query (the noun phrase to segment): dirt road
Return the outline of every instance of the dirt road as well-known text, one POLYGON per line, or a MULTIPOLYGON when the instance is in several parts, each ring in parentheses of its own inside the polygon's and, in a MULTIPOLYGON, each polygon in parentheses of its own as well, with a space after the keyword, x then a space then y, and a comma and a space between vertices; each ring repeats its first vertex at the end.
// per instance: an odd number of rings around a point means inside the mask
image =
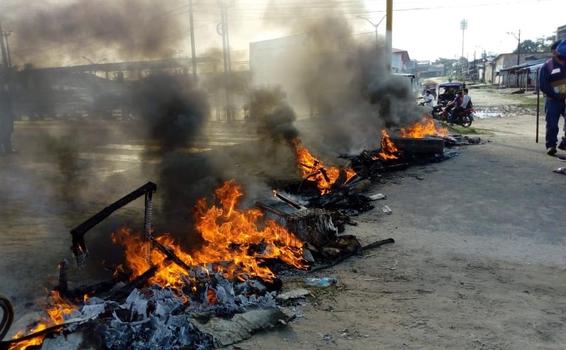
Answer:
MULTIPOLYGON (((397 180, 374 188, 388 196, 376 209, 359 217, 360 226, 351 230, 367 242, 392 236, 398 242, 349 261, 318 275, 337 277, 340 283, 339 287, 313 291, 315 297, 306 305, 297 307, 303 315, 289 327, 278 332, 260 334, 238 347, 244 349, 563 349, 566 345, 566 254, 564 221, 566 177, 550 171, 565 164, 544 154, 544 144, 534 144, 534 119, 532 115, 508 115, 504 118, 480 120, 473 125, 486 131, 489 143, 464 149, 460 156, 442 163, 409 170, 397 180), (393 209, 393 215, 383 215, 378 207, 385 203, 393 209)), ((471 91, 476 101, 485 101, 496 107, 498 99, 516 104, 516 111, 525 100, 483 92, 471 91)))
MULTIPOLYGON (((234 348, 246 349, 564 349, 566 345, 566 297, 564 205, 566 178, 550 171, 565 164, 545 155, 543 144, 534 144, 534 116, 526 112, 533 99, 496 95, 494 91, 471 91, 477 106, 489 106, 491 113, 503 105, 514 105, 513 111, 501 110, 505 118, 478 120, 475 124, 491 142, 461 150, 461 155, 441 163, 410 169, 371 190, 387 194, 387 200, 376 203, 376 209, 358 217, 359 226, 348 229, 366 242, 393 236, 397 242, 349 260, 333 268, 315 275, 337 277, 340 285, 324 289, 312 289, 313 297, 295 309, 299 316, 290 326, 276 331, 259 334, 234 348), (393 209, 392 215, 384 215, 379 208, 386 204, 393 209)), ((3 200, 0 218, 4 224, 0 240, 0 273, 2 277, 1 292, 14 300, 17 314, 21 315, 30 308, 34 298, 45 293, 39 286, 52 283, 56 275, 55 265, 60 258, 69 255, 68 229, 89 213, 139 183, 142 172, 135 148, 102 145, 97 151, 79 152, 79 164, 69 171, 81 171, 81 161, 98 159, 97 168, 101 172, 111 169, 103 178, 109 180, 101 184, 90 184, 78 204, 70 206, 54 184, 62 184, 62 189, 77 178, 57 169, 57 161, 36 158, 31 164, 3 158, 0 173, 4 186, 0 191, 3 200), (45 186, 25 187, 28 182, 45 186)), ((302 278, 295 276, 288 279, 284 288, 303 287, 302 278)), ((122 222, 135 215, 135 204, 131 213, 127 210, 117 218, 122 222)))

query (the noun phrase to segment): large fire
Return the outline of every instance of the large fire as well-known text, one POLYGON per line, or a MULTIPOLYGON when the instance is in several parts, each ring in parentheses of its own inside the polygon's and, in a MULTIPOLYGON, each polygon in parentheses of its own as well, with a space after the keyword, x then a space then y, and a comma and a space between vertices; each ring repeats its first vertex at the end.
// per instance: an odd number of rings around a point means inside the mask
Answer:
MULTIPOLYGON (((292 145, 294 146, 298 164, 303 178, 309 181, 315 182, 320 193, 324 195, 330 192, 332 187, 340 177, 341 168, 335 167, 325 167, 322 161, 313 156, 307 148, 306 148, 298 138, 292 141, 292 145)), ((348 183, 357 173, 351 168, 344 168, 345 175, 345 179, 344 183, 348 183)))
MULTIPOLYGON (((64 316, 65 316, 73 312, 77 307, 60 296, 60 294, 56 291, 52 291, 50 294, 50 304, 52 305, 46 311, 48 317, 40 321, 30 330, 28 334, 33 334, 41 331, 49 327, 55 326, 64 323, 64 316)), ((41 335, 27 340, 16 343, 10 346, 9 350, 23 350, 43 344, 44 335, 41 335)), ((20 331, 11 339, 18 339, 27 335, 24 331, 20 331)))
MULTIPOLYGON (((259 225, 264 213, 257 209, 238 209, 237 204, 243 193, 239 185, 232 181, 227 181, 214 192, 219 203, 209 205, 204 197, 198 201, 195 208, 196 228, 205 242, 200 248, 191 254, 186 253, 167 233, 155 239, 169 248, 186 264, 206 273, 220 272, 227 278, 244 279, 258 277, 265 281, 272 281, 276 276, 270 269, 262 264, 268 259, 277 259, 297 268, 304 268, 302 242, 282 226, 274 221, 268 220, 259 225)), ((128 229, 122 229, 112 235, 113 242, 125 246, 126 264, 131 273, 132 280, 154 266, 158 268, 156 274, 149 281, 150 283, 173 288, 180 287, 195 278, 177 264, 167 261, 166 256, 157 249, 151 249, 151 243, 140 235, 135 235, 128 229)), ((33 334, 65 322, 64 318, 77 308, 65 299, 56 291, 50 293, 50 307, 46 310, 47 316, 35 325, 27 334, 33 334)), ((12 345, 8 350, 25 350, 42 344, 45 336, 39 335, 12 345)), ((216 295, 213 290, 207 289, 207 301, 212 304, 216 303, 216 295)), ((18 339, 27 335, 21 330, 12 339, 18 339)))
POLYGON ((391 160, 398 159, 399 150, 391 139, 389 133, 385 130, 381 130, 380 152, 373 158, 376 159, 387 160, 391 160))
POLYGON ((407 138, 423 138, 427 136, 441 136, 443 137, 448 136, 448 130, 442 127, 438 127, 433 119, 431 115, 424 115, 422 119, 418 122, 417 122, 406 128, 402 128, 400 131, 400 136, 407 138))
MULTIPOLYGON (((228 278, 236 278, 242 280, 256 276, 266 281, 274 280, 275 274, 262 263, 268 259, 278 259, 297 268, 304 268, 302 242, 278 223, 269 219, 262 225, 258 224, 264 213, 257 209, 237 209, 237 203, 243 194, 240 186, 233 181, 227 181, 214 192, 220 205, 210 204, 203 198, 198 200, 195 209, 196 229, 202 236, 204 244, 197 250, 188 255, 168 234, 158 236, 157 241, 170 248, 184 262, 190 266, 199 266, 207 272, 221 272, 228 278)), ((158 266, 158 271, 149 282, 166 287, 179 287, 191 278, 189 272, 173 263, 167 263, 165 255, 156 249, 150 251, 151 243, 138 235, 134 235, 129 229, 123 229, 113 234, 114 242, 125 246, 126 264, 132 273, 132 278, 137 277, 153 266, 158 266), (149 254, 139 254, 149 250, 149 254)))

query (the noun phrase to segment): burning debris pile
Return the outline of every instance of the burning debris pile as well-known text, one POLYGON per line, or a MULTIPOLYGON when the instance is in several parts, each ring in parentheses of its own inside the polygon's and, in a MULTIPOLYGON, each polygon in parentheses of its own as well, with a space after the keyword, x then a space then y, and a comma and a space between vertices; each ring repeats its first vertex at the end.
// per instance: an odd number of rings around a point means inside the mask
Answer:
MULTIPOLYGON (((134 234, 130 229, 121 229, 112 235, 113 242, 124 247, 125 263, 116 269, 113 282, 68 290, 64 263, 61 267, 59 289, 51 293, 51 307, 46 310, 49 317, 30 328, 26 335, 19 333, 11 340, 0 344, 7 349, 30 349, 45 342, 44 348, 50 349, 49 344, 63 334, 82 332, 84 340, 94 344, 96 348, 113 349, 129 348, 134 349, 175 348, 208 349, 213 347, 216 340, 214 336, 199 329, 206 329, 206 319, 217 317, 228 318, 258 309, 270 311, 275 321, 288 322, 290 317, 278 310, 275 297, 280 284, 270 265, 276 261, 294 268, 303 269, 307 266, 303 258, 303 242, 285 228, 273 220, 263 220, 263 213, 257 209, 238 209, 238 201, 243 194, 240 187, 233 181, 227 181, 215 191, 217 204, 200 199, 195 207, 196 227, 204 242, 192 252, 184 251, 169 234, 154 237, 150 232, 144 236, 134 234)), ((146 208, 151 202, 146 196, 146 208)), ((148 219, 146 209, 146 228, 148 219)))
MULTIPOLYGON (((282 285, 276 274, 281 269, 315 270, 326 267, 369 249, 394 241, 390 239, 363 246, 354 235, 343 235, 346 225, 356 225, 351 216, 372 208, 369 197, 363 194, 357 185, 366 179, 377 179, 382 173, 424 161, 437 161, 444 158, 444 146, 475 143, 472 139, 450 137, 446 129, 438 127, 430 118, 426 117, 408 127, 392 131, 382 130, 379 149, 351 157, 351 167, 328 166, 312 154, 296 135, 288 144, 295 152, 297 167, 302 179, 291 195, 275 191, 272 201, 257 201, 256 208, 242 209, 237 206, 244 193, 236 181, 227 181, 216 189, 214 203, 202 198, 197 201, 194 210, 195 229, 203 240, 191 250, 184 250, 171 234, 155 235, 151 226, 152 196, 157 186, 148 183, 103 210, 73 230, 73 251, 81 264, 89 253, 83 237, 87 231, 122 206, 144 195, 146 207, 143 235, 126 227, 112 233, 112 241, 124 249, 125 262, 117 267, 112 280, 70 290, 67 285, 66 262, 60 263, 60 284, 51 294, 51 301, 45 318, 31 325, 27 331, 16 334, 12 340, 0 342, 0 349, 47 349, 70 348, 71 335, 77 337, 76 349, 86 344, 99 349, 134 349, 175 348, 205 349, 232 344, 249 336, 253 330, 285 324, 294 317, 279 309, 277 294, 282 285), (306 182, 311 188, 303 192, 301 188, 306 182)), ((7 329, 6 323, 0 329, 7 329)))
POLYGON ((307 148, 302 143, 297 137, 292 142, 296 155, 301 174, 304 180, 314 183, 322 196, 349 183, 356 174, 354 170, 350 168, 325 167, 322 161, 313 156, 307 148))
POLYGON ((403 169, 412 164, 421 164, 441 161, 451 156, 444 151, 448 147, 460 146, 480 143, 481 139, 457 135, 449 135, 448 129, 441 127, 428 115, 423 115, 421 120, 413 123, 407 127, 389 131, 384 129, 381 131, 380 148, 372 151, 365 150, 358 155, 347 155, 343 156, 351 161, 352 169, 360 176, 376 180, 383 173, 403 169))
MULTIPOLYGON (((298 183, 289 184, 283 187, 285 191, 302 199, 304 204, 296 203, 280 194, 276 196, 296 210, 306 207, 313 208, 319 208, 332 217, 333 223, 343 231, 343 224, 356 224, 349 217, 373 208, 370 198, 362 193, 367 186, 366 182, 380 180, 385 173, 404 169, 414 164, 423 164, 440 161, 452 157, 455 153, 445 149, 452 147, 479 143, 481 139, 457 135, 450 135, 447 129, 438 125, 429 115, 423 115, 421 119, 411 123, 406 127, 395 129, 382 129, 379 148, 372 150, 365 150, 356 155, 341 155, 350 161, 350 167, 327 166, 313 155, 298 138, 293 139, 290 143, 296 155, 297 164, 302 180, 298 183)), ((263 208, 288 221, 289 213, 283 213, 269 205, 263 204, 263 208)))

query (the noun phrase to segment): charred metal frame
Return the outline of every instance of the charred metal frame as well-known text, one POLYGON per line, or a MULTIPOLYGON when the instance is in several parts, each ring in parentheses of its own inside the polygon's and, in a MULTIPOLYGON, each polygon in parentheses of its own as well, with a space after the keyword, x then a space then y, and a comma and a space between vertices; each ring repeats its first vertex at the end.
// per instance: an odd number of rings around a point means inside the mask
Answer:
POLYGON ((147 238, 151 237, 152 208, 152 195, 157 189, 157 185, 151 182, 149 182, 118 200, 97 213, 84 222, 74 228, 70 231, 72 238, 72 244, 71 249, 79 266, 84 265, 88 252, 84 237, 88 231, 108 217, 117 210, 121 208, 140 197, 145 195, 145 202, 144 233, 147 238))

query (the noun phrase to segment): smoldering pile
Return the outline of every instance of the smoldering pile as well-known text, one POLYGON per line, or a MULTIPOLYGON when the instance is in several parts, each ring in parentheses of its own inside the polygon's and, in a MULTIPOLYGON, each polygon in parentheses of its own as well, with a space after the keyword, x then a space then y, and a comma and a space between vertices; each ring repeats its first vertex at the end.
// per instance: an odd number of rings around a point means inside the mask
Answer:
MULTIPOLYGON (((216 345, 228 345, 250 336, 253 331, 287 323, 293 317, 278 309, 275 298, 281 284, 272 269, 278 266, 276 262, 298 268, 306 266, 302 257, 302 243, 282 226, 270 220, 260 222, 262 215, 258 209, 239 209, 237 203, 242 194, 239 186, 230 180, 216 190, 217 202, 209 203, 204 199, 199 200, 195 208, 196 227, 205 242, 189 254, 168 234, 154 236, 149 226, 151 219, 151 199, 155 186, 149 183, 108 207, 117 208, 142 195, 146 196, 145 239, 124 228, 111 235, 114 243, 124 246, 125 262, 116 268, 111 280, 70 289, 67 274, 67 262, 60 263, 59 285, 51 294, 51 305, 47 310, 48 318, 29 326, 28 335, 19 332, 12 340, 0 343, 0 348, 24 349, 32 345, 42 345, 42 349, 65 348, 78 348, 88 343, 96 348, 111 349, 150 349, 154 347, 208 349, 216 345), (65 335, 70 334, 80 335, 80 342, 73 347, 67 341, 65 335), (52 340, 44 342, 46 337, 52 340)), ((82 265, 88 252, 83 231, 79 238, 79 228, 73 231, 73 251, 82 265)), ((88 226, 99 221, 104 214, 98 213, 83 224, 88 226)), ((11 320, 3 318, 0 329, 9 329, 11 320)))
POLYGON ((74 311, 64 316, 64 328, 59 332, 53 332, 48 339, 44 339, 41 349, 79 349, 88 344, 93 348, 110 349, 143 349, 168 348, 209 349, 219 346, 226 346, 251 336, 251 332, 260 329, 274 327, 289 321, 291 317, 278 309, 274 291, 268 291, 262 283, 256 280, 249 280, 242 282, 229 281, 218 273, 206 277, 206 287, 188 297, 177 293, 170 289, 153 286, 133 290, 124 300, 111 300, 92 297, 76 306, 74 311), (227 323, 212 330, 210 326, 223 320, 227 323), (242 320, 255 320, 256 324, 242 322, 242 320))
MULTIPOLYGON (((294 189, 277 184, 272 187, 286 189, 299 195, 295 197, 278 194, 274 203, 258 202, 256 206, 276 217, 259 225, 271 230, 269 236, 250 234, 250 226, 240 227, 241 236, 229 241, 224 230, 217 227, 218 221, 233 217, 238 193, 230 186, 220 192, 236 196, 219 200, 222 206, 208 212, 213 217, 194 225, 198 229, 213 228, 214 240, 208 231, 200 231, 203 245, 191 255, 186 255, 166 236, 153 237, 148 230, 151 249, 128 242, 124 248, 140 256, 118 283, 114 279, 107 290, 93 293, 89 285, 86 301, 77 301, 81 293, 69 293, 75 299, 70 312, 61 306, 66 303, 59 300, 55 308, 65 310, 55 326, 32 338, 20 337, 20 341, 32 340, 48 334, 55 337, 54 342, 65 341, 60 334, 79 331, 97 336, 88 340, 103 348, 123 348, 126 343, 140 349, 160 347, 210 348, 215 343, 228 346, 244 328, 244 337, 255 329, 287 322, 290 317, 277 309, 275 268, 268 269, 281 263, 300 268, 309 264, 330 264, 393 240, 362 246, 355 236, 343 235, 346 224, 355 225, 346 209, 358 213, 371 208, 370 197, 362 194, 355 186, 366 176, 355 166, 328 166, 329 162, 320 160, 305 145, 312 139, 325 140, 317 149, 327 153, 350 152, 361 147, 373 147, 369 157, 374 164, 383 164, 388 160, 378 156, 399 157, 403 154, 390 147, 381 132, 385 127, 410 125, 421 117, 409 89, 386 70, 384 60, 375 50, 353 42, 350 28, 344 19, 329 19, 311 30, 315 51, 306 56, 301 76, 304 95, 315 111, 315 137, 305 138, 295 125, 296 113, 276 89, 266 94, 255 91, 249 110, 265 143, 295 152, 296 170, 303 178, 294 189), (177 273, 182 270, 172 287, 166 279, 160 283, 151 280, 158 272, 171 267, 177 273), (132 271, 141 261, 146 271, 132 271), (155 247, 159 247, 159 260, 153 262, 155 247), (241 252, 239 257, 226 258, 226 253, 241 252), (233 269, 250 268, 241 274, 233 274, 233 269), (237 329, 225 331, 226 321, 237 329), (257 322, 257 312, 264 316, 263 321, 257 322), (223 339, 214 331, 228 335, 223 339), (276 239, 268 244, 267 237, 276 239), (254 275, 255 269, 264 273, 254 275)), ((186 155, 186 148, 193 144, 208 112, 204 100, 195 87, 183 87, 170 78, 150 77, 138 92, 142 119, 147 127, 150 143, 144 156, 159 158, 158 175, 165 199, 162 214, 174 220, 191 205, 196 192, 205 190, 201 183, 212 177, 223 177, 223 172, 211 166, 206 156, 200 157, 201 163, 186 155)), ((265 217, 261 210, 252 209, 227 226, 265 217)))

